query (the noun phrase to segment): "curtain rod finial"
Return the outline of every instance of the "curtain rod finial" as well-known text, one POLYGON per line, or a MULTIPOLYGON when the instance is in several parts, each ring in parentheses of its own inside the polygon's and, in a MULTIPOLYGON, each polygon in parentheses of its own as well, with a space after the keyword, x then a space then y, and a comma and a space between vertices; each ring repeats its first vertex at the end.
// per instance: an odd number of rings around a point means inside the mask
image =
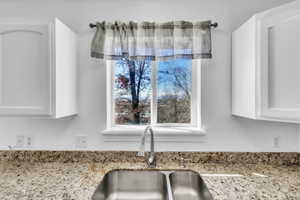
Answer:
POLYGON ((92 28, 96 27, 96 25, 91 23, 90 22, 89 27, 92 28))
POLYGON ((218 23, 216 22, 213 23, 209 25, 212 27, 217 28, 218 27, 218 23))

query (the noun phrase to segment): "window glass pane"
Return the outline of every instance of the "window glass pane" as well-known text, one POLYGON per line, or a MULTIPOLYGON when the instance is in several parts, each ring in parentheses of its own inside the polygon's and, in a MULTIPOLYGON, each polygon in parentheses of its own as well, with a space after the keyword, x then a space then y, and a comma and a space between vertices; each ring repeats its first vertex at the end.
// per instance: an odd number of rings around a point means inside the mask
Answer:
POLYGON ((115 70, 114 79, 114 91, 115 117, 115 124, 121 125, 140 124, 150 124, 151 118, 151 60, 133 61, 124 58, 120 60, 114 62, 114 72, 115 70))
POLYGON ((157 76, 157 123, 191 123, 191 102, 192 80, 192 60, 180 58, 168 61, 161 61, 158 63, 157 76))

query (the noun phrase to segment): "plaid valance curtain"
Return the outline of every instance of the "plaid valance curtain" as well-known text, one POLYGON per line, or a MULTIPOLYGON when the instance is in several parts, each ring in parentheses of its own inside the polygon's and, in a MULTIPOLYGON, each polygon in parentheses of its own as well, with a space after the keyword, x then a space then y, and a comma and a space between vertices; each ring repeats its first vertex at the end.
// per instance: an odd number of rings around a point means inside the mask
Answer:
POLYGON ((96 27, 97 29, 91 44, 91 56, 97 58, 115 60, 125 57, 132 59, 140 59, 163 60, 178 58, 190 58, 194 59, 207 58, 212 58, 211 49, 211 32, 210 21, 197 22, 195 23, 184 21, 178 21, 163 23, 145 22, 137 23, 133 22, 125 23, 117 21, 113 23, 105 22, 97 22, 96 27))

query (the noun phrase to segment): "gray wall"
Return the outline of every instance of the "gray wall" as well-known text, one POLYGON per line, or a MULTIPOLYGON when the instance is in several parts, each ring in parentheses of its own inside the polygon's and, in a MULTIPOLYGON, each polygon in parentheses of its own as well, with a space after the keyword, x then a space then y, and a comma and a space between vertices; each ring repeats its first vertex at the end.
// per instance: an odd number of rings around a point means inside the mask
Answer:
POLYGON ((264 10, 291 1, 289 0, 203 0, 112 0, 108 1, 90 0, 28 0, 24 1, 12 0, 0 0, 0 18, 15 17, 58 17, 79 33, 80 53, 79 57, 80 79, 79 116, 58 120, 45 120, 0 117, 0 149, 7 149, 9 145, 15 145, 17 135, 29 135, 33 137, 33 149, 54 150, 74 150, 75 135, 88 135, 88 150, 137 150, 137 143, 105 143, 100 133, 105 128, 106 120, 105 81, 105 63, 100 60, 94 60, 89 57, 89 45, 94 32, 88 28, 88 23, 98 20, 134 20, 138 21, 147 20, 154 21, 187 20, 193 21, 210 19, 219 22, 219 28, 213 31, 213 58, 203 70, 203 112, 204 124, 207 129, 207 136, 202 140, 192 144, 170 143, 158 143, 159 150, 214 151, 297 151, 298 134, 296 125, 290 124, 256 121, 239 118, 231 116, 231 32, 256 12, 264 10), (273 148, 273 137, 280 137, 280 148, 273 148))

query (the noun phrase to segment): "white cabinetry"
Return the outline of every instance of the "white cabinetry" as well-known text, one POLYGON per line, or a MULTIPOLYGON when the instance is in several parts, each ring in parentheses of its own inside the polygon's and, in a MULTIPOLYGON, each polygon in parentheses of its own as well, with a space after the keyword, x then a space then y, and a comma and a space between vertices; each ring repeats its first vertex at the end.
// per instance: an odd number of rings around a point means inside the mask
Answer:
POLYGON ((5 116, 35 116, 57 118, 73 115, 77 113, 77 53, 77 41, 76 34, 56 18, 52 22, 36 23, 24 21, 0 21, 0 115, 5 116))
POLYGON ((295 2, 278 7, 255 15, 234 32, 232 36, 232 114, 235 115, 253 119, 300 123, 300 0, 295 2))

